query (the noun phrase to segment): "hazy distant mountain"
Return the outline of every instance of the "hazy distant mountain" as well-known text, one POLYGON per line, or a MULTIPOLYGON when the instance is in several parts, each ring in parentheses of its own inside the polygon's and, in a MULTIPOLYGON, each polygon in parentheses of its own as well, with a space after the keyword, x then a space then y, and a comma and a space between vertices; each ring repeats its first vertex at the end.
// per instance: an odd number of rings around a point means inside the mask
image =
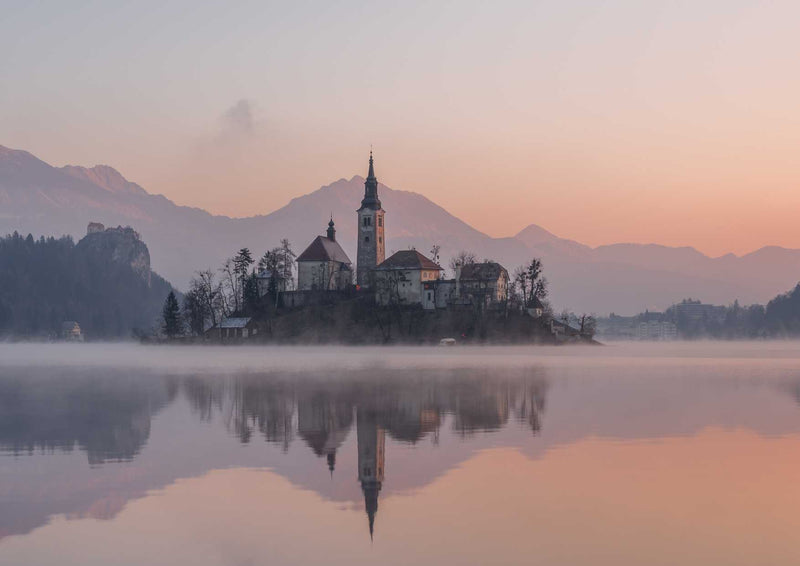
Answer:
POLYGON ((62 171, 75 178, 84 180, 101 187, 113 193, 124 193, 144 195, 148 193, 139 185, 128 181, 117 171, 111 167, 106 165, 100 165, 90 168, 69 165, 61 168, 62 171))
MULTIPOLYGON (((245 245, 257 256, 286 236, 299 254, 318 234, 323 234, 331 213, 335 219, 338 239, 352 260, 355 256, 355 213, 363 194, 363 177, 344 178, 294 200, 270 214, 239 219, 212 215, 200 209, 180 206, 160 195, 152 195, 108 166, 55 168, 25 152, 0 147, 0 231, 82 237, 90 220, 109 226, 119 224, 134 226, 150 249, 153 269, 183 289, 195 270, 216 266, 245 245)), ((446 266, 451 255, 462 249, 475 251, 479 257, 497 260, 512 269, 535 255, 543 258, 552 289, 552 300, 556 308, 568 307, 579 311, 631 313, 646 309, 661 309, 687 296, 726 305, 736 299, 743 303, 764 302, 795 285, 800 277, 800 251, 769 246, 746 255, 711 258, 694 249, 635 244, 616 244, 594 248, 555 235, 534 224, 510 238, 492 238, 468 225, 420 194, 380 186, 379 190, 386 213, 387 253, 413 246, 427 254, 434 242, 442 247, 442 264, 446 266)))

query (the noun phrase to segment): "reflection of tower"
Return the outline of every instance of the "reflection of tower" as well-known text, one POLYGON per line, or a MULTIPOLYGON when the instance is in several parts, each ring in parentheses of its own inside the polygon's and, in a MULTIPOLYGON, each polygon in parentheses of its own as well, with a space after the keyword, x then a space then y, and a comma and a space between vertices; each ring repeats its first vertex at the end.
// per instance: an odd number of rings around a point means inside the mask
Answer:
POLYGON ((350 403, 336 398, 328 393, 320 393, 312 395, 301 396, 298 400, 298 433, 305 441, 317 456, 325 456, 329 470, 332 474, 335 467, 336 453, 344 441, 352 424, 353 411, 350 403))
POLYGON ((365 500, 365 509, 369 520, 370 538, 373 534, 374 520, 378 507, 378 497, 384 477, 385 439, 385 431, 377 424, 376 413, 357 408, 358 474, 365 500))

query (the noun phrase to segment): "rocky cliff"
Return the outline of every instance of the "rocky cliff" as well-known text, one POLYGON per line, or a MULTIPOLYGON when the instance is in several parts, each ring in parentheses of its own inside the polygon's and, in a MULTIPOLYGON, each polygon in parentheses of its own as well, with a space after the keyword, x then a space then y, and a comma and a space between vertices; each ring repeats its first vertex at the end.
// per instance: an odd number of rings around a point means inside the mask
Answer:
POLYGON ((78 242, 77 248, 90 254, 104 261, 130 266, 132 270, 144 279, 149 286, 151 282, 151 273, 150 256, 148 248, 134 228, 121 226, 105 228, 103 224, 93 222, 88 225, 86 236, 78 242))

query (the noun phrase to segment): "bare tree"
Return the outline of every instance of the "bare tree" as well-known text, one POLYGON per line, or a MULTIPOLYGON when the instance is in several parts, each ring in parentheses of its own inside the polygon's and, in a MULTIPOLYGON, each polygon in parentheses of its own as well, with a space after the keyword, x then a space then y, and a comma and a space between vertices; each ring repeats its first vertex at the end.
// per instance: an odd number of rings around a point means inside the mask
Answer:
POLYGON ((198 271, 190 284, 190 292, 193 293, 200 306, 204 320, 209 319, 212 325, 216 326, 220 316, 224 313, 221 284, 215 281, 215 276, 213 271, 209 269, 208 270, 198 271))
POLYGON ((433 244, 431 249, 430 252, 431 258, 434 263, 439 264, 440 258, 440 254, 441 246, 437 244, 433 244))
POLYGON ((542 300, 548 295, 548 282, 542 275, 543 265, 540 259, 534 257, 526 267, 528 279, 530 287, 530 299, 536 298, 537 299, 542 300))
POLYGON ((280 241, 281 269, 281 276, 284 282, 286 290, 294 288, 294 277, 295 261, 296 255, 292 249, 288 239, 285 238, 280 241))
POLYGON ((239 312, 241 307, 240 296, 241 298, 240 286, 241 281, 237 273, 234 258, 228 258, 219 270, 222 276, 221 287, 221 299, 226 316, 232 312, 239 312))
POLYGON ((449 264, 450 269, 451 269, 455 275, 456 269, 465 265, 472 264, 476 263, 477 257, 475 253, 463 250, 452 257, 449 264))
POLYGON ((537 258, 533 258, 528 264, 518 267, 514 273, 514 283, 521 293, 523 305, 527 308, 537 298, 541 303, 546 297, 548 293, 548 283, 546 278, 542 276, 543 267, 541 260, 537 258))
POLYGON ((523 266, 519 266, 514 272, 513 280, 515 289, 517 289, 521 296, 522 306, 524 307, 529 304, 529 297, 530 287, 527 269, 523 266))
POLYGON ((592 338, 596 331, 596 317, 593 315, 588 315, 585 313, 581 315, 579 320, 580 324, 579 329, 581 336, 592 338))

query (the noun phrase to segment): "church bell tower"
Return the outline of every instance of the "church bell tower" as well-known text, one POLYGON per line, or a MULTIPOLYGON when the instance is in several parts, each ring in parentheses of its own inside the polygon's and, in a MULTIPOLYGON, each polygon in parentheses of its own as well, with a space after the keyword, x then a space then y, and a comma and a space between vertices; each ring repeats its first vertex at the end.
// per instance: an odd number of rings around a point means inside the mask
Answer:
POLYGON ((372 151, 370 151, 368 175, 365 182, 365 193, 358 211, 357 278, 357 284, 362 287, 370 287, 370 271, 385 260, 384 213, 378 194, 378 182, 374 172, 373 158, 372 151))

